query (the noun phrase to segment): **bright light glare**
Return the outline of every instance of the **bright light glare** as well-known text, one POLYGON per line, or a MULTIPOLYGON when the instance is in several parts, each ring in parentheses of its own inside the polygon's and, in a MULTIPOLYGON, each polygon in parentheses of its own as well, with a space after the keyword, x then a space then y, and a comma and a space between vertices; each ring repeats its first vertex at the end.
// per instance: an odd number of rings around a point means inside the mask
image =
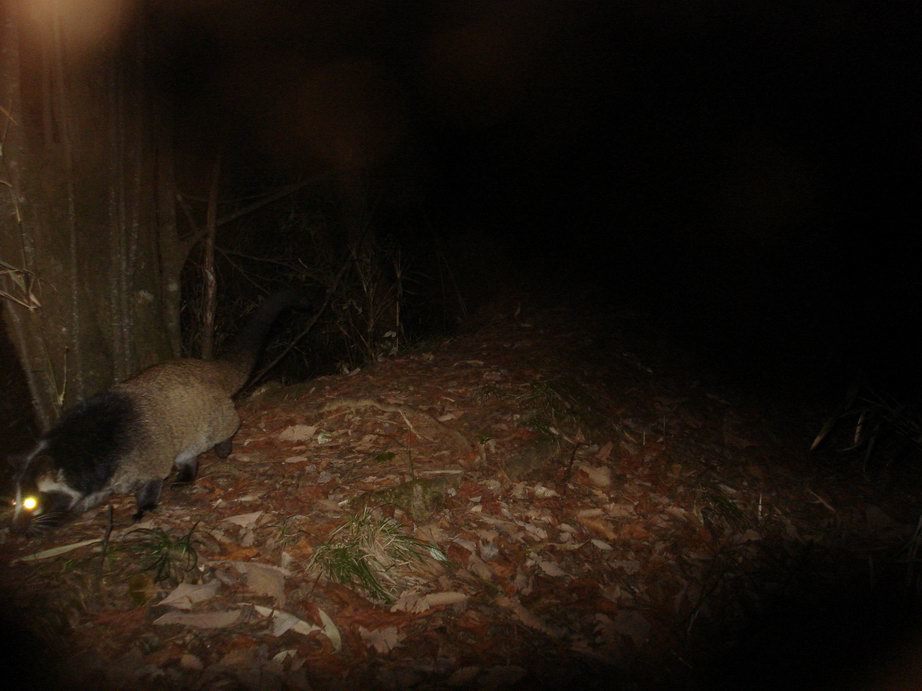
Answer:
POLYGON ((26 510, 31 511, 35 509, 38 505, 38 500, 33 496, 29 496, 23 500, 23 508, 26 510))

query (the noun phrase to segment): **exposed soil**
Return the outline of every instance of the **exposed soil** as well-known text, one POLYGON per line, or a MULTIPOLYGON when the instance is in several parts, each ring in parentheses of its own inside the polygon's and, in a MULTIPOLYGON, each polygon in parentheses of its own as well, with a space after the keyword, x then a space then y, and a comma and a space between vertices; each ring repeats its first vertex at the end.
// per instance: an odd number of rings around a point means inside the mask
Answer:
POLYGON ((884 687, 913 679, 904 658, 916 592, 913 539, 918 509, 905 488, 867 480, 836 455, 809 457, 807 449, 822 420, 791 401, 785 410, 755 403, 738 390, 712 384, 691 362, 637 335, 630 319, 550 309, 525 316, 511 309, 466 334, 378 363, 359 372, 256 393, 239 406, 243 422, 229 459, 207 454, 195 484, 165 491, 159 509, 132 527, 133 499, 120 497, 38 541, 5 536, 2 546, 5 630, 19 642, 6 653, 12 674, 27 674, 32 687, 52 683, 90 688, 554 688, 577 683, 590 688, 884 687), (389 570, 383 595, 329 581, 308 563, 333 530, 363 512, 394 519, 406 533, 441 550, 389 570), (158 565, 152 541, 187 537, 194 554, 177 547, 158 565), (43 551, 88 540, 97 541, 54 556, 43 551))

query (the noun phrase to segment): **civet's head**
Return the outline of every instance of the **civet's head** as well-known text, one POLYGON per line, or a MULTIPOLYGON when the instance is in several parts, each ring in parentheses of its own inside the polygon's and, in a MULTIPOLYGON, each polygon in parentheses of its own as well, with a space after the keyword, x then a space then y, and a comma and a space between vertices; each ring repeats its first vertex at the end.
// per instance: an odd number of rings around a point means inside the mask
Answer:
POLYGON ((60 470, 56 470, 54 460, 48 452, 44 442, 40 442, 36 449, 28 455, 11 459, 14 470, 14 496, 12 500, 12 531, 20 534, 33 535, 48 530, 60 524, 77 499, 77 493, 67 485, 60 470))

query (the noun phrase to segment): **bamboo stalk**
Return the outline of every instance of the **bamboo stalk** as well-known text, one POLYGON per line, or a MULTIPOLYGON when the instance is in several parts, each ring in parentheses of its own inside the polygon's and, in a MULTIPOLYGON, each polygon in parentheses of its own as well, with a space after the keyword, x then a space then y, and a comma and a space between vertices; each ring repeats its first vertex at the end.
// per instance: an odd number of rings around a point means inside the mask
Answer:
POLYGON ((203 275, 204 283, 202 348, 201 357, 206 360, 212 359, 214 342, 214 328, 216 305, 216 278, 214 268, 214 256, 217 214, 217 203, 220 169, 220 156, 217 157, 213 171, 207 209, 203 258, 203 275))

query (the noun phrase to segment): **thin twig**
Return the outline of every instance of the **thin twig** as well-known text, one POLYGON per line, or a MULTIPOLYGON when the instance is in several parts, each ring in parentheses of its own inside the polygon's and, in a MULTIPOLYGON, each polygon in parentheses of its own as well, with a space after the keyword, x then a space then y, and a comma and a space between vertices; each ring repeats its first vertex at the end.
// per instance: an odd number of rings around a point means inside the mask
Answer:
POLYGON ((102 542, 97 585, 100 590, 104 576, 104 570, 110 538, 113 528, 113 508, 110 503, 108 506, 107 525, 105 533, 102 542))
POLYGON ((818 501, 821 504, 834 515, 838 512, 826 501, 815 492, 811 490, 808 490, 810 494, 812 494, 818 501))
POLYGON ((564 473, 563 478, 563 482, 568 482, 572 473, 572 470, 575 458, 575 455, 580 445, 580 442, 576 442, 573 447, 570 458, 564 473))
MULTIPOLYGON (((294 193, 308 186, 326 179, 330 175, 324 174, 301 182, 286 186, 275 192, 271 193, 255 202, 227 215, 217 218, 215 226, 220 227, 251 213, 259 209, 294 193)), ((203 229, 196 229, 193 235, 186 239, 185 243, 189 249, 205 237, 207 231, 203 229)), ((185 204, 183 197, 178 195, 181 203, 185 204)), ((193 229, 197 227, 193 224, 193 229)))

